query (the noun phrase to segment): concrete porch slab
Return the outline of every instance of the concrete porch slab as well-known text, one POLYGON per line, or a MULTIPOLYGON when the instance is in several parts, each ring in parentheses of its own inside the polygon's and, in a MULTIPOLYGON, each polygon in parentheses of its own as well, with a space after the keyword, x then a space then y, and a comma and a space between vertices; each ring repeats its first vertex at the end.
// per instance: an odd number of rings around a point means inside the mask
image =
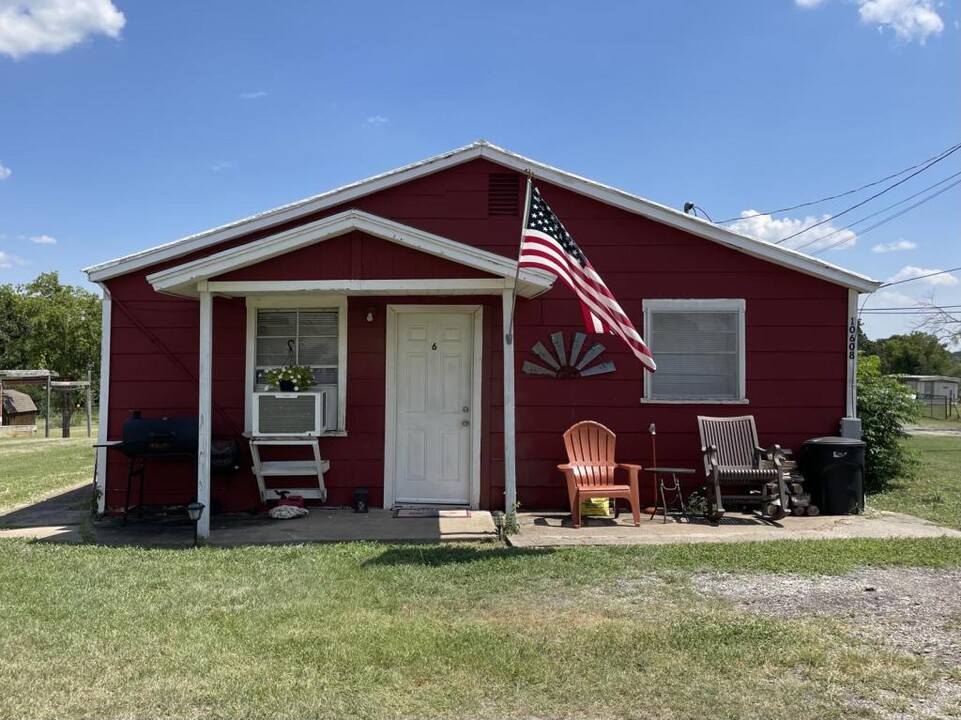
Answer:
MULTIPOLYGON (((490 512, 472 510, 469 517, 421 518, 394 518, 390 510, 373 508, 367 513, 355 513, 349 508, 308 507, 309 516, 287 520, 274 520, 263 514, 225 514, 212 517, 209 545, 221 546, 350 542, 361 541, 412 543, 427 543, 496 540, 496 531, 490 512)), ((124 527, 120 519, 112 518, 95 522, 92 529, 97 542, 106 545, 183 546, 193 543, 193 525, 181 516, 168 519, 148 518, 141 519, 131 516, 124 527)))
POLYGON ((666 524, 662 515, 642 515, 640 527, 634 527, 630 513, 622 513, 618 519, 588 518, 579 530, 572 527, 569 513, 522 513, 518 515, 519 533, 508 536, 508 542, 514 547, 544 547, 584 545, 619 545, 759 541, 782 539, 871 538, 912 538, 946 536, 961 537, 961 531, 948 528, 911 516, 896 513, 870 510, 860 515, 802 517, 789 516, 775 523, 766 521, 753 514, 730 513, 716 526, 701 518, 669 517, 666 524))

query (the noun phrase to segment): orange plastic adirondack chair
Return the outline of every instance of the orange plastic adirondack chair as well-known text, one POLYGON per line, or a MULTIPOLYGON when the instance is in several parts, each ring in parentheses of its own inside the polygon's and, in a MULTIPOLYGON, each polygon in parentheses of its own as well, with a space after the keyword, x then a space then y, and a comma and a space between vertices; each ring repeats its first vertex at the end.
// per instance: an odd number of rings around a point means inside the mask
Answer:
MULTIPOLYGON (((615 433, 599 423, 588 420, 574 425, 563 434, 569 462, 557 466, 566 475, 573 525, 574 529, 581 526, 581 504, 583 500, 600 497, 615 498, 625 498, 630 502, 635 526, 640 526, 640 506, 638 484, 641 465, 617 463, 615 459, 615 433), (628 484, 615 484, 615 472, 618 468, 628 472, 628 484)), ((615 504, 615 518, 617 513, 615 504)))

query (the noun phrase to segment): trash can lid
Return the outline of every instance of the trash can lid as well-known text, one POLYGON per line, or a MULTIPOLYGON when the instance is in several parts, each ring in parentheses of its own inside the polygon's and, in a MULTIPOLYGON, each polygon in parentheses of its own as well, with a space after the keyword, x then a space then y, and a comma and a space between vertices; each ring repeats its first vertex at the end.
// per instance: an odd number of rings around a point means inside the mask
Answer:
POLYGON ((865 445, 864 441, 853 438, 841 437, 819 437, 804 441, 803 445, 814 444, 839 445, 854 445, 861 446, 865 445))

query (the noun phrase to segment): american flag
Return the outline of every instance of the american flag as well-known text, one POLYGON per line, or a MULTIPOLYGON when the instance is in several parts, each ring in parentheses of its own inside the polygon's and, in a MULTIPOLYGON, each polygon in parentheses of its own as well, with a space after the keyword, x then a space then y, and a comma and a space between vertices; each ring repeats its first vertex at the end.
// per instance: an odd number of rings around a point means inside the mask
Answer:
POLYGON ((645 367, 652 372, 656 370, 656 365, 648 348, 630 320, 566 229, 541 196, 537 188, 529 183, 527 213, 518 263, 520 267, 533 267, 546 270, 565 282, 578 297, 587 330, 596 333, 610 333, 621 338, 645 367))

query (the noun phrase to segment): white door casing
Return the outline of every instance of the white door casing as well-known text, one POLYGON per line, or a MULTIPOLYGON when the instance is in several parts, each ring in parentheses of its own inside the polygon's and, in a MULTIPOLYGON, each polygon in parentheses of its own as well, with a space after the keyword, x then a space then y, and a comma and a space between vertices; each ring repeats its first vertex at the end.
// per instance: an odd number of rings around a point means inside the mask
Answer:
POLYGON ((479 506, 481 306, 389 306, 387 321, 387 351, 385 441, 385 505, 389 507, 399 503, 431 503, 479 506))

